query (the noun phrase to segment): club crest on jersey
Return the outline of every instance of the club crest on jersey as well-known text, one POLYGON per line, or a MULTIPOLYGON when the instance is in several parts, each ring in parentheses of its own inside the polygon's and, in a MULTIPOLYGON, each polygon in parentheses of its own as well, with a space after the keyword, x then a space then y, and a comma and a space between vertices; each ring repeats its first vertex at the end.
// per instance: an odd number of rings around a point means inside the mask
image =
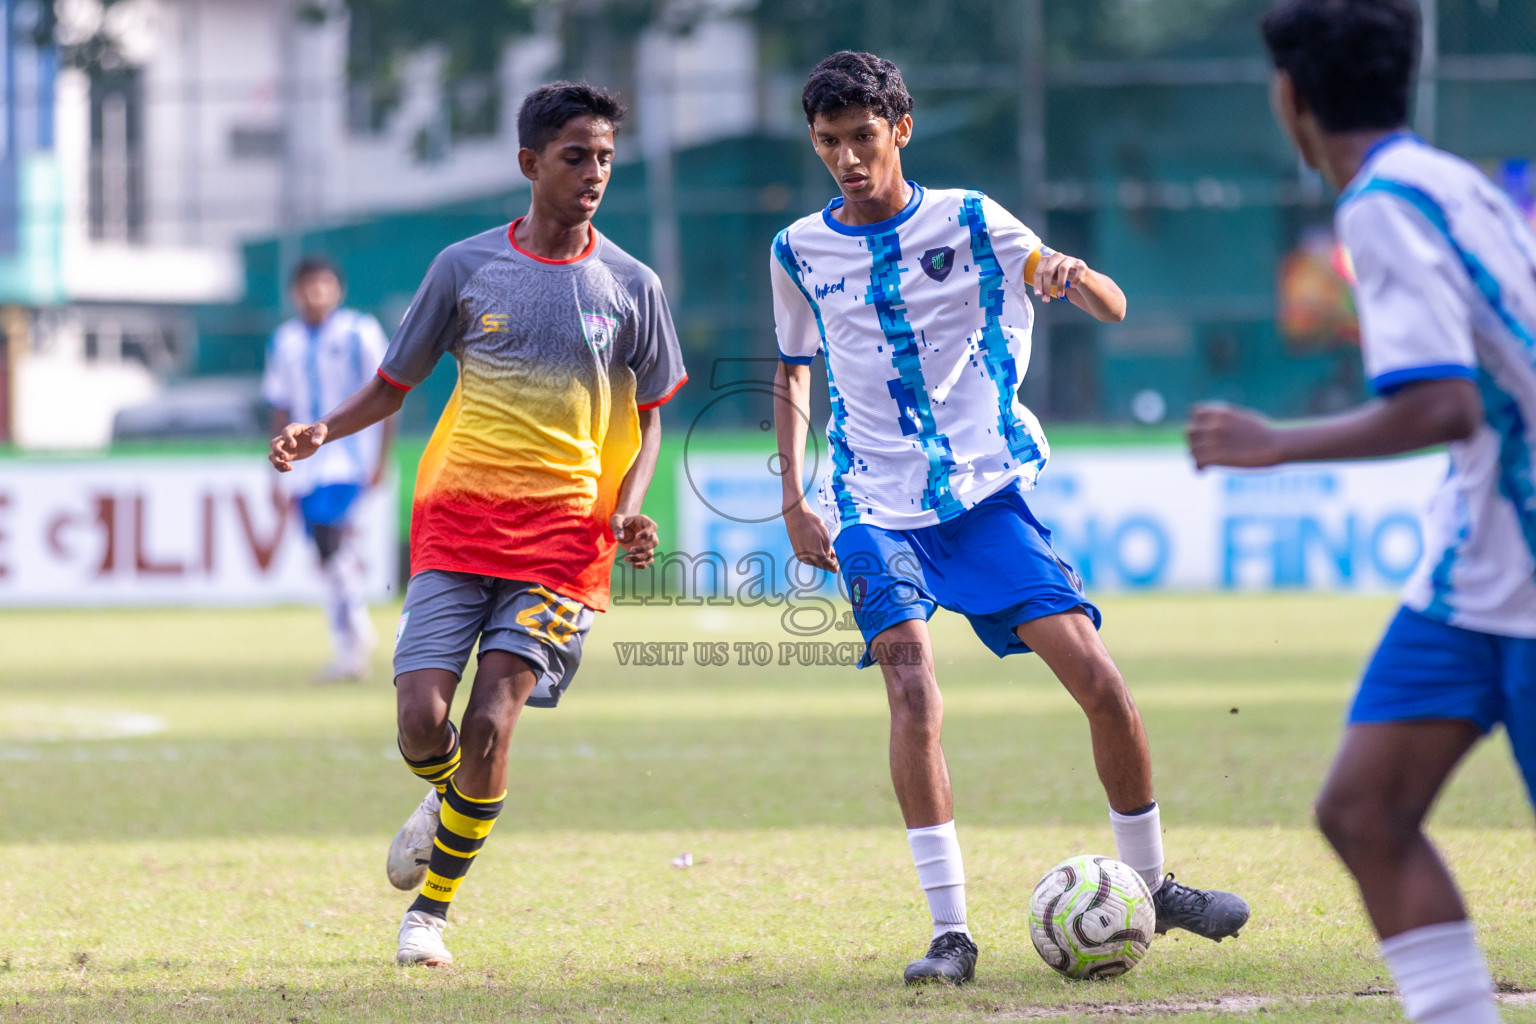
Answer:
POLYGON ((937 282, 942 282, 950 273, 953 265, 954 249, 947 246, 930 249, 924 253, 921 259, 921 267, 925 274, 937 282))
POLYGON ((589 345, 595 353, 599 353, 611 343, 618 328, 618 320, 599 314, 583 310, 580 315, 584 334, 589 345))

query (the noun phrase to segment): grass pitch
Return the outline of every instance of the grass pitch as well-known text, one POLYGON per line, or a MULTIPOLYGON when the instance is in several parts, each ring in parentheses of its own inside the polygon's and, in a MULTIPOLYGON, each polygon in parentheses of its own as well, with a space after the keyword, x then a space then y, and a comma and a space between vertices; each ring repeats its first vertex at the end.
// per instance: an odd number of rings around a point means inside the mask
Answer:
MULTIPOLYGON (((779 641, 788 639, 772 610, 620 609, 598 619, 581 673, 561 709, 528 712, 517 734, 508 809, 460 893, 448 937, 459 964, 437 971, 393 966, 394 930, 409 898, 388 887, 381 868, 388 838, 422 793, 393 751, 393 698, 385 656, 367 684, 315 687, 308 677, 326 654, 317 611, 7 612, 0 621, 0 849, 13 868, 0 883, 0 1020, 164 1021, 985 1021, 1093 1019, 1120 1013, 1184 1020, 1397 1020, 1395 1000, 1347 878, 1313 833, 1308 812, 1357 672, 1393 606, 1386 600, 1306 596, 1154 597, 1106 600, 1106 637, 1135 692, 1151 733, 1170 869, 1191 883, 1235 888, 1253 903, 1254 919, 1239 939, 1218 946, 1177 932, 1158 941, 1139 969, 1119 981, 1076 985, 1057 978, 1032 951, 1024 904, 1035 879, 1069 853, 1114 851, 1080 713, 1033 657, 995 661, 953 615, 933 623, 947 710, 945 738, 967 864, 972 925, 984 950, 976 985, 960 990, 904 990, 899 971, 926 946, 927 921, 886 774, 886 702, 874 670, 761 666, 624 667, 612 644, 627 641, 779 641), (669 866, 686 849, 694 867, 669 866)), ((1501 737, 1469 759, 1434 815, 1436 833, 1467 890, 1496 977, 1511 994, 1535 987, 1528 813, 1501 737)), ((1505 1019, 1536 1022, 1536 1006, 1512 994, 1505 1019)), ((392 636, 392 610, 379 610, 380 633, 392 636)))

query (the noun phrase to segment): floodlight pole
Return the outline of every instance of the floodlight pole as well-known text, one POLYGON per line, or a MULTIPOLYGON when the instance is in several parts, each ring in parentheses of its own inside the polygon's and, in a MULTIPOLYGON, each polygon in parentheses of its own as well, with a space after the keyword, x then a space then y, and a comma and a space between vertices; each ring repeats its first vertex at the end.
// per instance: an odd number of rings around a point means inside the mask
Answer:
MULTIPOLYGON (((1047 171, 1045 130, 1046 88, 1043 11, 1043 0, 1019 0, 1018 126, 1020 181, 1020 219, 1043 238, 1048 234, 1043 198, 1047 171)), ((1050 378, 1050 327, 1042 306, 1034 326, 1029 376, 1039 383, 1030 389, 1038 412, 1048 411, 1049 397, 1053 390, 1050 378)))
POLYGON ((676 59, 670 40, 663 34, 649 30, 636 40, 636 63, 639 80, 640 146, 645 169, 650 238, 650 261, 670 302, 675 305, 680 301, 682 288, 681 248, 676 201, 676 175, 673 147, 673 112, 678 82, 676 59))
POLYGON ((1021 182, 1021 207, 1019 214, 1026 224, 1038 231, 1043 227, 1041 194, 1046 172, 1045 157, 1045 88, 1043 12, 1042 0, 1020 0, 1021 29, 1020 34, 1018 79, 1019 99, 1019 151, 1021 182))
POLYGON ((202 3, 195 1, 184 5, 179 25, 181 92, 182 107, 181 114, 182 171, 181 192, 181 228, 179 233, 183 244, 193 246, 203 242, 202 203, 202 136, 203 100, 202 3))
POLYGON ((299 198, 302 180, 298 164, 297 128, 299 121, 299 105, 297 77, 299 70, 296 7, 286 3, 279 10, 279 66, 278 97, 284 143, 280 167, 280 193, 277 199, 278 245, 278 263, 276 277, 276 308, 284 309, 288 302, 288 276, 301 257, 302 245, 299 198))
POLYGON ((1415 109, 1415 128, 1420 137, 1431 143, 1435 142, 1437 113, 1437 87, 1439 72, 1438 18, 1437 14, 1438 0, 1419 0, 1421 16, 1421 35, 1422 39, 1415 109))

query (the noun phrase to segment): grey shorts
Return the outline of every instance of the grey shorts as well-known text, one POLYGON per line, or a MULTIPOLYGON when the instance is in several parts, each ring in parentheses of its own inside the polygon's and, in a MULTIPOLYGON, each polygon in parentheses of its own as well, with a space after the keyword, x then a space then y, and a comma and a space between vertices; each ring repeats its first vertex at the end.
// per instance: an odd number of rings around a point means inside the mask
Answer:
POLYGON ((577 671, 586 635, 593 621, 594 611, 539 584, 459 572, 426 569, 410 578, 397 631, 394 652, 394 675, 425 669, 443 669, 461 676, 478 639, 480 652, 502 650, 518 655, 540 675, 528 705, 532 707, 555 707, 577 671))

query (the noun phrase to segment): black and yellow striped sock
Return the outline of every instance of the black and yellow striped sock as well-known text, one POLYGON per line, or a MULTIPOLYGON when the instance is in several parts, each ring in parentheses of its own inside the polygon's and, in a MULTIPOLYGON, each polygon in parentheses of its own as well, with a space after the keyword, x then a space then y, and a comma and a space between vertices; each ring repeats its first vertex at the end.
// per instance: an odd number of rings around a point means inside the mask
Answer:
POLYGON ((451 747, 447 754, 421 761, 414 761, 404 755, 402 748, 402 756, 411 771, 419 777, 433 785, 441 796, 446 793, 448 782, 459 767, 461 760, 461 746, 457 729, 449 721, 448 726, 451 737, 451 747))
POLYGON ((440 819, 423 888, 410 909, 444 918, 460 884, 500 814, 506 794, 492 799, 477 799, 464 796, 450 778, 443 799, 440 819))

